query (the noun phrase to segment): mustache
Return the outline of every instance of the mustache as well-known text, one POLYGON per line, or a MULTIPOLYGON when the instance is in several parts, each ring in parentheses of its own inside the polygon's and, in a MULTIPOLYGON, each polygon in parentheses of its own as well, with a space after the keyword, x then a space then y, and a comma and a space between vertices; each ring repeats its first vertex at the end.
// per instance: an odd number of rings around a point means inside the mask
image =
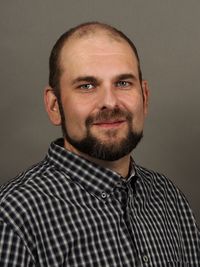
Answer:
POLYGON ((130 112, 122 110, 118 108, 115 108, 111 110, 109 109, 104 109, 98 112, 96 115, 92 116, 88 116, 88 117, 86 120, 86 126, 89 126, 95 123, 99 123, 107 121, 127 120, 129 123, 132 119, 132 115, 130 112))

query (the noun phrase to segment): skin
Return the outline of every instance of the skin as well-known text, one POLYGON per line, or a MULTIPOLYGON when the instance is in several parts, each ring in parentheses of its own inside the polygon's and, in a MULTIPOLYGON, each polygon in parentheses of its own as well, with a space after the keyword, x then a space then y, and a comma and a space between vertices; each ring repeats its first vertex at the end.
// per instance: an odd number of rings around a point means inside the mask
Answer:
MULTIPOLYGON (((143 131, 145 117, 147 113, 148 97, 149 92, 146 80, 140 83, 138 73, 137 60, 130 46, 123 40, 117 41, 108 36, 104 33, 100 32, 80 39, 71 38, 62 49, 60 63, 62 72, 60 79, 61 100, 65 116, 67 130, 70 136, 77 140, 82 139, 86 133, 85 121, 88 116, 94 116, 100 111, 104 109, 111 110, 117 107, 133 114, 132 125, 132 129, 138 132, 143 131)), ((108 144, 112 142, 117 144, 121 140, 127 136, 128 126, 126 119, 124 117, 105 121, 98 121, 94 122, 90 129, 91 133, 103 143, 108 144)), ((119 173, 125 178, 128 174, 130 159, 130 154, 127 155, 116 161, 106 161, 93 158, 80 152, 65 140, 64 145, 66 149, 119 173)), ((57 100, 50 86, 45 89, 44 99, 47 112, 51 121, 55 125, 61 125, 61 118, 57 100)))

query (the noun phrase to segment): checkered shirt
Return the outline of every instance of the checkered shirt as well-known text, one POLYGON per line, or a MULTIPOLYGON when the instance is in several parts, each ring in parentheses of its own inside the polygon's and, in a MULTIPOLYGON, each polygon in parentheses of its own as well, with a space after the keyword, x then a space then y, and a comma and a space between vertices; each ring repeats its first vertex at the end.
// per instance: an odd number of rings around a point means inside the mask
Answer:
POLYGON ((200 236, 191 210, 183 194, 164 176, 133 164, 134 171, 126 181, 118 174, 108 169, 101 167, 82 158, 62 148, 62 139, 52 143, 44 160, 18 176, 7 184, 1 187, 0 196, 0 267, 7 267, 103 267, 126 267, 147 266, 151 267, 180 266, 190 266, 195 267, 200 266, 200 236))

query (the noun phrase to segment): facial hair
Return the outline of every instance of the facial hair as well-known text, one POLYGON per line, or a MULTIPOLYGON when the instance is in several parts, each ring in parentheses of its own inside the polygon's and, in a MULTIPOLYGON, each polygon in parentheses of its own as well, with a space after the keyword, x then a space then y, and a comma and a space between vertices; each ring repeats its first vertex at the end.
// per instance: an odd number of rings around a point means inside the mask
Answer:
MULTIPOLYGON (((129 154, 137 145, 143 137, 143 131, 137 132, 132 129, 132 120, 133 116, 130 112, 122 110, 118 108, 111 109, 102 109, 99 113, 94 116, 88 116, 85 123, 86 129, 86 134, 81 140, 77 140, 70 136, 67 129, 65 117, 63 108, 61 103, 59 103, 59 107, 61 116, 61 123, 63 135, 66 140, 75 148, 79 151, 88 155, 94 158, 107 161, 114 161, 119 159, 129 154), (116 121, 123 120, 125 119, 128 125, 128 129, 127 134, 123 139, 118 142, 110 142, 106 143, 100 140, 91 133, 91 126, 95 123, 100 123, 104 121, 112 121, 110 120, 116 121)), ((106 134, 111 138, 115 137, 117 133, 116 131, 108 130, 106 134)))

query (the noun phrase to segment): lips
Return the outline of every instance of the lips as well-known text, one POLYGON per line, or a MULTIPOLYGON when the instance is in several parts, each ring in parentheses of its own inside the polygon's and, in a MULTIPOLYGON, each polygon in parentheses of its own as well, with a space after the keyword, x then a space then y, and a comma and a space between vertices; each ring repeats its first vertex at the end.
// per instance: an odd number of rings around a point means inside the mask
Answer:
POLYGON ((112 127, 117 127, 121 125, 126 121, 124 120, 116 120, 114 121, 104 121, 93 123, 93 125, 101 127, 109 128, 112 127))

